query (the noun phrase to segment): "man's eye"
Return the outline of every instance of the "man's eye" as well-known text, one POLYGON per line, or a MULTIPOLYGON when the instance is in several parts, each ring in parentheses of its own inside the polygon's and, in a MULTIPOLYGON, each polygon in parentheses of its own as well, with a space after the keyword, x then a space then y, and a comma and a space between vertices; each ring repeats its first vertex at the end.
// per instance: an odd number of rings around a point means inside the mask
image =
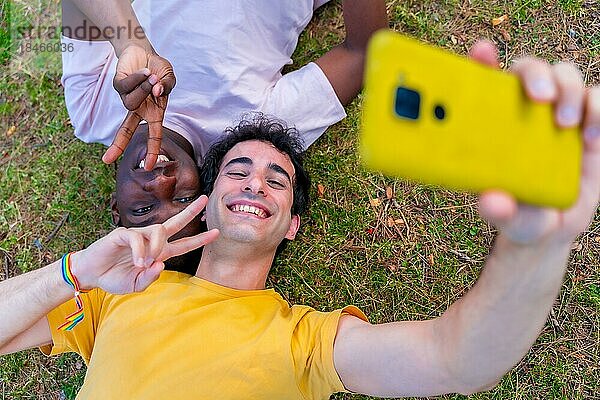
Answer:
POLYGON ((232 171, 227 173, 227 175, 231 177, 241 179, 239 178, 244 178, 246 177, 246 173, 239 171, 232 171))
POLYGON ((152 206, 151 205, 149 206, 143 207, 132 210, 132 213, 137 216, 139 216, 147 214, 152 210, 152 206))
POLYGON ((267 183, 271 186, 275 188, 285 188, 285 184, 282 183, 282 182, 275 180, 267 180, 267 183))
POLYGON ((177 198, 173 200, 177 202, 184 204, 189 203, 190 203, 196 199, 196 196, 188 196, 190 197, 177 198))

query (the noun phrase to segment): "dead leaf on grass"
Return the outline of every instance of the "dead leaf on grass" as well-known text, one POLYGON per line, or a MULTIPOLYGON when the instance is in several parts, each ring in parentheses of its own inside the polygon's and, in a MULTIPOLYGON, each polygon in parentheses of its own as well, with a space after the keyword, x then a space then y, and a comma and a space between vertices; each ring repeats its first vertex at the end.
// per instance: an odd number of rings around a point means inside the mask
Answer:
POLYGON ((11 137, 16 131, 16 126, 14 125, 10 127, 9 127, 6 132, 6 137, 11 137))
POLYGON ((500 28, 499 30, 505 42, 507 42, 511 41, 511 36, 509 32, 505 29, 504 28, 500 28))
POLYGON ((373 198, 375 199, 370 199, 370 203, 372 205, 370 206, 377 207, 381 205, 381 201, 377 198, 373 198))
POLYGON ((428 258, 429 265, 432 266, 434 265, 434 258, 433 254, 429 254, 427 258, 428 258))
POLYGON ((317 187, 317 193, 319 198, 323 198, 324 196, 325 189, 324 185, 320 184, 318 184, 317 187))
POLYGON ((505 14, 497 18, 493 18, 492 20, 492 24, 493 26, 497 26, 503 23, 508 20, 508 15, 505 14))
POLYGON ((386 190, 386 197, 389 201, 390 200, 393 198, 394 194, 393 189, 389 186, 387 186, 385 190, 386 190))

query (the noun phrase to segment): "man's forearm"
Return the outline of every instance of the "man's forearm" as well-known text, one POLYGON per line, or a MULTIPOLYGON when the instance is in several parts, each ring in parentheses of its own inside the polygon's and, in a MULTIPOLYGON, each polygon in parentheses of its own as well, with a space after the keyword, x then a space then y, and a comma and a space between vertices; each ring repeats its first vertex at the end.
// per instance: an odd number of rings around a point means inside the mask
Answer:
POLYGON ((484 389, 489 385, 493 385, 524 356, 539 334, 560 288, 565 270, 570 248, 569 244, 547 242, 540 246, 526 246, 516 245, 500 235, 478 281, 466 296, 452 305, 439 320, 440 351, 444 352, 449 363, 448 367, 458 380, 474 390, 484 389))
POLYGON ((348 104, 358 93, 362 87, 364 66, 367 44, 374 31, 388 27, 386 9, 384 0, 344 0, 343 5, 343 13, 346 35, 344 41, 339 45, 333 48, 315 61, 324 72, 334 89, 342 104, 348 104))
POLYGON ((102 33, 112 44, 118 58, 128 45, 135 44, 144 48, 148 52, 153 52, 153 49, 143 30, 136 16, 130 1, 128 0, 109 0, 105 1, 91 0, 63 0, 63 7, 71 4, 81 11, 102 33))
POLYGON ((53 309, 73 296, 73 290, 63 281, 60 261, 56 261, 46 267, 0 282, 0 331, 0 351, 17 336, 29 328, 53 309))
POLYGON ((346 35, 343 45, 349 49, 354 51, 365 52, 369 40, 373 33, 380 29, 387 27, 388 25, 385 2, 384 0, 344 0, 343 5, 343 13, 346 35))

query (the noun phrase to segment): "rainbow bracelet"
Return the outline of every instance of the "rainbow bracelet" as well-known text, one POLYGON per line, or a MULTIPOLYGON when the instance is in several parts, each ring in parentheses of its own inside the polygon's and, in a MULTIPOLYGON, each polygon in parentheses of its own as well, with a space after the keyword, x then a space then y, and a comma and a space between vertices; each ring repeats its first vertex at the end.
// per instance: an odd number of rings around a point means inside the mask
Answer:
POLYGON ((71 270, 71 256, 73 253, 64 254, 61 260, 62 268, 62 274, 64 281, 72 287, 75 291, 74 296, 77 307, 76 311, 66 317, 66 322, 57 328, 62 331, 70 331, 80 322, 84 319, 83 302, 82 302, 79 294, 88 292, 80 289, 79 283, 75 276, 71 270))

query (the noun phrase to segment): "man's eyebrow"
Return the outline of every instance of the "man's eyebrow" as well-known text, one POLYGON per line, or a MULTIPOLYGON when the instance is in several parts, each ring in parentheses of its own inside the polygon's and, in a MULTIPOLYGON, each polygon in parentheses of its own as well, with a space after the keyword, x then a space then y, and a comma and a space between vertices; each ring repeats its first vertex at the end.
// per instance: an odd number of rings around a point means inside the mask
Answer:
POLYGON ((239 157, 237 158, 231 159, 224 167, 224 168, 229 166, 233 164, 242 164, 251 165, 253 164, 252 160, 248 157, 239 157))
POLYGON ((291 183, 291 179, 290 175, 286 172, 284 168, 275 163, 271 163, 268 165, 269 169, 270 169, 275 172, 285 176, 290 183, 291 183))

